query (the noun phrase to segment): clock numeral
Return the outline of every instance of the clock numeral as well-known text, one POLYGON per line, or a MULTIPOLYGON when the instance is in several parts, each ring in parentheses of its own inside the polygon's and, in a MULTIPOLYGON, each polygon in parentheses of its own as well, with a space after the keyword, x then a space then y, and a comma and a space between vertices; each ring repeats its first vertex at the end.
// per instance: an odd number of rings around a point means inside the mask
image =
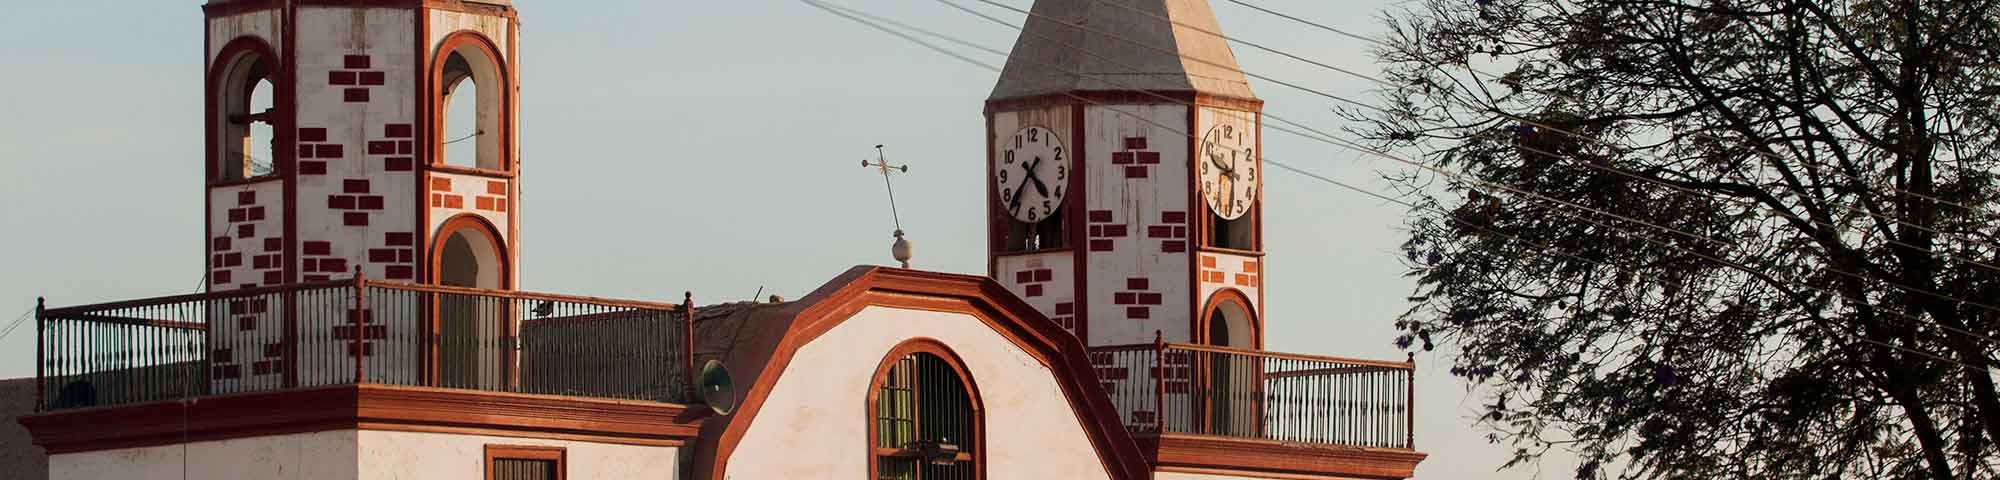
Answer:
POLYGON ((1060 199, 1063 197, 1063 185, 1057 185, 1053 193, 1053 198, 1060 199))
POLYGON ((1224 125, 1222 135, 1224 139, 1228 139, 1233 138, 1233 127, 1230 125, 1224 125))
POLYGON ((1027 141, 1035 143, 1040 143, 1038 132, 1041 130, 1037 129, 1031 129, 1027 131, 1027 141))
MULTIPOLYGON (((1066 179, 1066 165, 1057 165, 1057 171, 1056 180, 1060 181, 1066 179)), ((1057 158, 1060 160, 1060 157, 1057 158)))
POLYGON ((1042 202, 1042 209, 1045 211, 1052 212, 1053 208, 1051 204, 1051 200, 1045 198, 1042 202))
POLYGON ((1055 146, 1053 151, 1054 155, 1053 159, 1056 161, 1063 161, 1063 147, 1059 146, 1055 146))
POLYGON ((1247 167, 1247 176, 1245 180, 1254 181, 1256 177, 1256 167, 1247 167))
POLYGON ((1003 188, 1001 193, 1001 197, 1004 202, 1012 203, 1014 195, 1014 191, 1010 188, 1003 188))
POLYGON ((1004 152, 1004 162, 1009 165, 1015 164, 1015 151, 1010 149, 1004 152))
POLYGON ((1007 183, 1010 175, 1010 170, 1001 169, 998 176, 1000 183, 1004 185, 1007 183))
POLYGON ((1038 221, 1039 218, 1034 206, 1029 206, 1027 214, 1027 220, 1032 223, 1038 221))
POLYGON ((1023 145, 1023 137, 1020 135, 1016 135, 1014 144, 1015 148, 1021 148, 1023 145))

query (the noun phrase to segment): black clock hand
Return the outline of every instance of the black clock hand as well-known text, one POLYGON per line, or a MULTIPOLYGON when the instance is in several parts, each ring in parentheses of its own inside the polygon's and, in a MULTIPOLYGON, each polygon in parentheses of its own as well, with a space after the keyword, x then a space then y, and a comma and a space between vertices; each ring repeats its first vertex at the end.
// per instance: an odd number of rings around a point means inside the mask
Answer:
MULTIPOLYGON (((1023 193, 1022 189, 1017 188, 1014 193, 1013 198, 1009 200, 1009 207, 1010 213, 1018 212, 1023 193)), ((1040 157, 1036 157, 1032 162, 1024 162, 1023 166, 1029 178, 1033 177, 1034 168, 1039 165, 1040 157)), ((1025 186, 1027 179, 1023 179, 1021 186, 1025 186)), ((1037 184, 1039 187, 1039 180, 1037 184)))
POLYGON ((1049 191, 1045 184, 1038 177, 1031 169, 1026 175, 1027 180, 1032 181, 1039 194, 1044 197, 1049 197, 1049 191))

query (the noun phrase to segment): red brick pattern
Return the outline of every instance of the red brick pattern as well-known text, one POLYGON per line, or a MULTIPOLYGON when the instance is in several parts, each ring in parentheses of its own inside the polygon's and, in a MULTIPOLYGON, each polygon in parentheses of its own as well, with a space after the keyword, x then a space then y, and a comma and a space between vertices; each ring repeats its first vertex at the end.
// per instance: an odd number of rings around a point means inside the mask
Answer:
POLYGON ((344 146, 336 143, 328 143, 327 129, 319 127, 303 127, 298 129, 296 137, 298 174, 303 175, 325 175, 328 171, 328 162, 338 160, 344 157, 344 146))
POLYGON ((277 195, 260 195, 258 191, 247 187, 238 187, 244 189, 235 193, 234 204, 218 204, 220 225, 213 225, 210 249, 208 286, 210 290, 245 288, 283 283, 283 240, 280 229, 266 222, 275 222, 280 214, 277 195), (270 206, 260 201, 271 201, 270 206))
POLYGON ((381 70, 371 70, 371 57, 367 55, 346 55, 343 60, 344 69, 329 71, 328 84, 339 88, 345 102, 356 103, 364 103, 369 101, 371 88, 386 84, 386 73, 381 70))
POLYGON ((1163 305, 1162 293, 1151 291, 1151 283, 1147 277, 1133 277, 1126 279, 1125 290, 1113 292, 1113 305, 1125 307, 1126 319, 1142 320, 1151 318, 1151 307, 1163 305))
POLYGON ((1187 251, 1187 240, 1188 232, 1186 211, 1162 211, 1160 219, 1160 223, 1148 226, 1147 237, 1160 240, 1160 250, 1165 253, 1182 253, 1187 251))
POLYGON ((329 327, 334 339, 345 345, 347 357, 355 357, 358 353, 363 356, 374 356, 374 345, 377 341, 387 337, 387 325, 381 324, 373 324, 369 309, 348 309, 346 324, 329 327), (359 332, 361 343, 357 348, 355 343, 357 332, 359 332))
POLYGON ((1247 259, 1241 260, 1240 269, 1233 269, 1225 267, 1238 267, 1239 265, 1223 265, 1223 262, 1234 262, 1238 259, 1221 259, 1213 255, 1203 255, 1200 260, 1201 270, 1199 278, 1202 283, 1219 284, 1230 286, 1253 288, 1259 288, 1261 275, 1259 261, 1254 259, 1247 259))
POLYGON ((1112 210, 1092 210, 1087 213, 1087 240, 1089 252, 1110 252, 1116 249, 1115 239, 1127 237, 1129 233, 1125 224, 1112 221, 1114 217, 1112 210))
POLYGON ((1146 137, 1125 137, 1124 142, 1124 151, 1112 152, 1112 164, 1123 167, 1124 177, 1128 179, 1144 179, 1149 178, 1149 169, 1162 163, 1159 152, 1147 150, 1146 137))

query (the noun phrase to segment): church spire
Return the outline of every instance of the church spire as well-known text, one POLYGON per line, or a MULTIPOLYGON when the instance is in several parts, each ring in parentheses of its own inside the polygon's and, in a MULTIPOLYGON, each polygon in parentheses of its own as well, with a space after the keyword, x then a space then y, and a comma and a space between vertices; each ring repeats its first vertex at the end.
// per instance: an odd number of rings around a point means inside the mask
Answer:
POLYGON ((1206 32, 1221 32, 1207 0, 1037 0, 989 101, 1082 91, 1179 91, 1242 99, 1256 99, 1224 38, 1206 32))

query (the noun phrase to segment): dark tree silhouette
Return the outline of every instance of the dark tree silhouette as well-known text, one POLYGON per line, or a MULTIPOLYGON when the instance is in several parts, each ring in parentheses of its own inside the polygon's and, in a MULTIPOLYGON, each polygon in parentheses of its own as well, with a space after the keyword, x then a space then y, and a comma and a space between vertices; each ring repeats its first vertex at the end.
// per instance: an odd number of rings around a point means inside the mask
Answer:
POLYGON ((1387 112, 1350 110, 1355 132, 1451 174, 1416 169, 1391 175, 1419 206, 1409 214, 1408 262, 1420 282, 1399 343, 1414 348, 1449 345, 1452 372, 1483 386, 1483 419, 1494 440, 1518 446, 1515 465, 1560 447, 1583 456, 1578 478, 2000 478, 2000 402, 1994 390, 2000 333, 2000 191, 1995 191, 1996 95, 2000 95, 2000 11, 1993 0, 1421 0, 1389 13, 1390 37, 1376 52, 1385 71, 1387 112))

